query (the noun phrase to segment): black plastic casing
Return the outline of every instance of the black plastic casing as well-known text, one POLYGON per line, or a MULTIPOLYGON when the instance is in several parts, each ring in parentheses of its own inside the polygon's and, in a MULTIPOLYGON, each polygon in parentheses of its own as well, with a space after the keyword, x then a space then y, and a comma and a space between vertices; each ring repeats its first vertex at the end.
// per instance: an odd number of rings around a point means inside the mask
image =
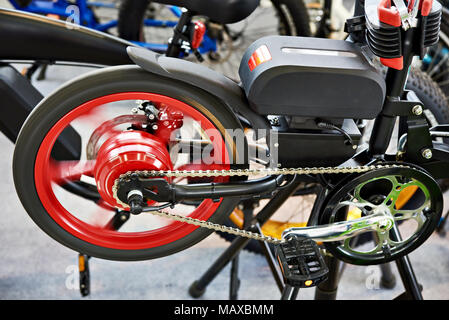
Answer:
MULTIPOLYGON (((339 132, 331 129, 315 130, 288 129, 286 131, 281 130, 277 132, 278 152, 277 162, 283 167, 298 167, 335 166, 339 165, 352 157, 356 152, 352 145, 346 142, 346 137, 339 132)), ((346 119, 340 127, 351 137, 353 144, 358 145, 361 138, 361 134, 353 119, 346 119)))
POLYGON ((28 79, 23 76, 14 68, 8 65, 0 66, 0 131, 3 132, 8 139, 15 143, 22 125, 33 108, 43 99, 43 95, 34 87, 28 79))
POLYGON ((132 64, 126 50, 127 46, 134 46, 132 43, 111 35, 81 26, 69 24, 65 21, 52 19, 44 16, 16 10, 0 8, 0 38, 3 44, 0 48, 0 60, 22 60, 58 62, 68 62, 101 65, 113 65, 132 64))
MULTIPOLYGON (((34 108, 43 98, 42 94, 34 87, 28 79, 23 76, 14 68, 8 65, 0 66, 0 131, 10 140, 15 143, 21 128, 27 117, 34 108)), ((76 160, 80 158, 81 152, 81 137, 73 128, 69 126, 61 133, 52 150, 52 157, 58 160, 76 160)))
POLYGON ((242 84, 251 106, 257 112, 264 115, 291 115, 311 118, 318 117, 346 119, 373 119, 381 112, 385 96, 385 82, 383 77, 368 61, 358 46, 347 41, 327 39, 284 36, 268 36, 258 40, 249 47, 242 60, 239 71, 242 84), (251 71, 248 64, 252 54, 263 45, 267 47, 272 59, 260 64, 251 71))

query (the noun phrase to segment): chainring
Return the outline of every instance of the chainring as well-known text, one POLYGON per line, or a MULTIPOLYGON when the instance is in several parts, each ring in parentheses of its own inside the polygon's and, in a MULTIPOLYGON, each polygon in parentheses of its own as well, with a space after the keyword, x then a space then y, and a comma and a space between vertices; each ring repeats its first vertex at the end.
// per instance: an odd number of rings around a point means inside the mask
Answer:
MULTIPOLYGON (((442 193, 437 182, 423 169, 411 164, 402 163, 403 167, 394 166, 360 174, 351 175, 339 183, 328 195, 323 204, 320 224, 327 224, 345 220, 354 219, 347 213, 356 211, 362 216, 367 216, 376 208, 380 206, 387 208, 395 222, 394 230, 399 231, 399 226, 410 220, 417 226, 409 236, 404 239, 395 237, 393 229, 387 232, 378 231, 372 234, 370 241, 374 241, 374 247, 367 250, 357 246, 357 237, 343 241, 325 243, 326 249, 334 256, 348 263, 359 265, 370 265, 390 262, 408 254, 421 245, 432 234, 440 219, 443 207, 443 198, 442 193), (406 189, 410 192, 411 188, 415 189, 408 203, 412 203, 412 208, 400 208, 396 205, 401 195, 406 189)), ((368 233, 358 237, 370 236, 368 233)))

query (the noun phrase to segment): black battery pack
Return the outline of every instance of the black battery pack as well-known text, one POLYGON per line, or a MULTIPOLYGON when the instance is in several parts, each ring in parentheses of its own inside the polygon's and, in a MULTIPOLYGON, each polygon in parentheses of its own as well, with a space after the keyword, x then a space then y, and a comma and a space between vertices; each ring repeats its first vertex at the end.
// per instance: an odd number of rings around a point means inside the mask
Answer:
POLYGON ((346 119, 373 119, 381 112, 385 96, 385 80, 379 71, 371 64, 357 45, 343 40, 324 39, 304 37, 278 36, 268 36, 258 40, 249 47, 242 60, 239 71, 241 81, 251 107, 261 115, 281 115, 298 116, 311 118, 320 117, 346 119))

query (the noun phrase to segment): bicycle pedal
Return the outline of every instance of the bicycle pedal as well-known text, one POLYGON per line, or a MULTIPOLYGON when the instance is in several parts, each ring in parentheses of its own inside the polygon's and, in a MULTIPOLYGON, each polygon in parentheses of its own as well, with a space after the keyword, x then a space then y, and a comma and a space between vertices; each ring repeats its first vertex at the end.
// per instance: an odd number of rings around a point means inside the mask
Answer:
POLYGON ((285 283, 293 287, 306 288, 315 286, 327 279, 328 271, 329 271, 324 261, 324 259, 317 244, 311 239, 295 237, 290 237, 282 244, 276 245, 275 250, 279 264, 280 264, 285 283))

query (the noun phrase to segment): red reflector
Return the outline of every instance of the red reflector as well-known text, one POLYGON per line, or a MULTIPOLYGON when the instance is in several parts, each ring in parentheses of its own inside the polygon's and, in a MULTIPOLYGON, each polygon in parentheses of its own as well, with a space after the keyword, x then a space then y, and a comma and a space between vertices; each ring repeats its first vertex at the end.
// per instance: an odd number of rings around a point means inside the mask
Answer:
POLYGON ((378 11, 379 21, 380 21, 391 26, 398 27, 400 27, 402 23, 399 11, 391 4, 391 0, 381 0, 378 5, 377 9, 378 11))
POLYGON ((392 68, 399 70, 402 70, 403 68, 403 58, 402 56, 398 58, 380 58, 381 63, 386 66, 392 68))
POLYGON ((432 8, 433 2, 433 0, 424 0, 419 4, 420 6, 422 16, 428 16, 432 8))
POLYGON ((192 42, 191 43, 193 49, 198 49, 199 45, 200 46, 206 31, 206 27, 204 23, 199 21, 196 21, 195 24, 192 42))
POLYGON ((272 59, 272 57, 266 45, 263 45, 260 47, 253 53, 248 62, 248 64, 250 71, 252 71, 259 65, 272 59))

